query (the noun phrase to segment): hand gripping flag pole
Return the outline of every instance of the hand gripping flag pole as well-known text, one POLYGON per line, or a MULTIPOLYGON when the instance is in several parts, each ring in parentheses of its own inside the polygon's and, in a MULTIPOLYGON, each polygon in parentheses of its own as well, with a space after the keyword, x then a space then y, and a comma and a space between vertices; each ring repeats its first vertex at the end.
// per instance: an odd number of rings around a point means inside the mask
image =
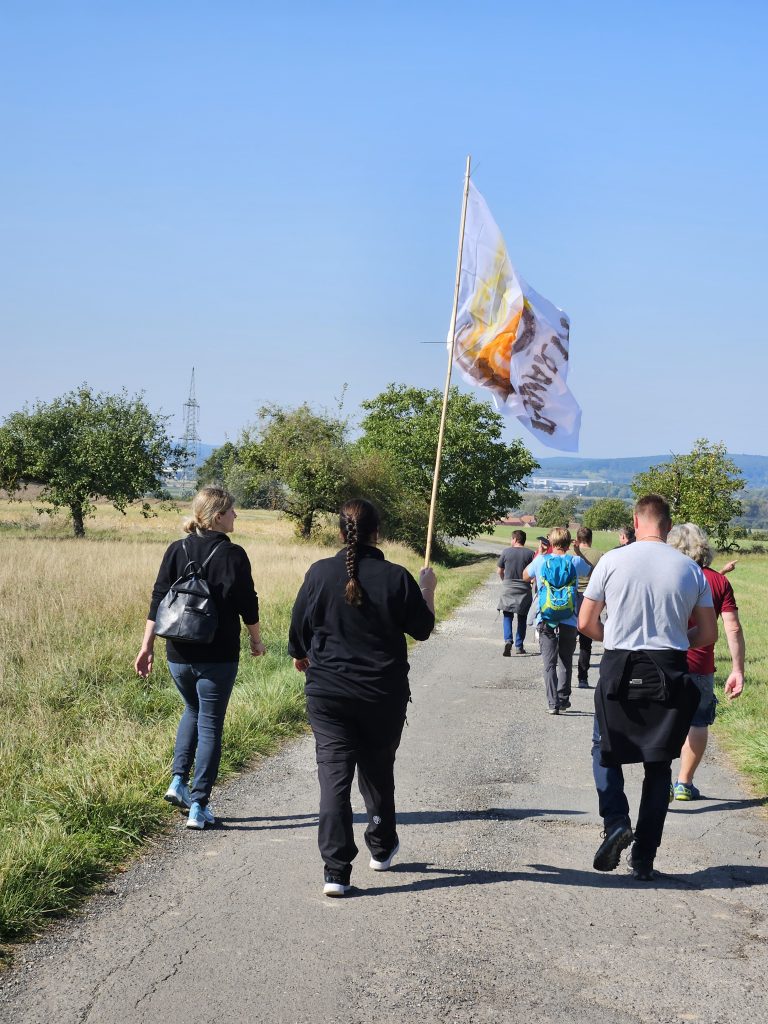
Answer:
POLYGON ((427 533, 425 559, 425 567, 430 567, 436 509, 446 421, 454 354, 455 336, 462 263, 462 257, 470 179, 471 155, 467 156, 460 227, 454 296, 450 327, 448 336, 451 340, 448 349, 448 363, 438 437, 427 533))

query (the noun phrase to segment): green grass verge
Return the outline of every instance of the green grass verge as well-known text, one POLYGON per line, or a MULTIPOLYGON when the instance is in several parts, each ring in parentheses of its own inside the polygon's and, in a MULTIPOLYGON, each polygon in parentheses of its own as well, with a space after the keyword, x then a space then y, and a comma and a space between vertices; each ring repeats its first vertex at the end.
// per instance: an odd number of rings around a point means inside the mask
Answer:
POLYGON ((740 554, 737 567, 728 577, 734 589, 746 643, 745 689, 743 695, 736 700, 728 702, 723 697, 722 686, 730 671, 730 657, 722 631, 716 647, 716 671, 717 695, 720 702, 714 730, 718 740, 728 753, 736 767, 746 774, 757 794, 765 799, 768 795, 768 628, 765 611, 768 600, 768 555, 740 554))
MULTIPOLYGON (((0 695, 0 709, 9 725, 0 735, 0 940, 6 944, 32 936, 49 920, 75 908, 105 874, 125 862, 146 838, 166 826, 173 811, 160 799, 167 784, 180 701, 159 649, 154 674, 145 682, 130 671, 141 631, 144 600, 139 605, 111 610, 83 625, 83 633, 60 658, 54 672, 35 670, 35 650, 22 649, 9 655, 0 695)), ((244 655, 226 721, 220 779, 227 777, 306 727, 302 676, 294 671, 286 650, 290 602, 270 603, 264 639, 271 653, 258 661, 244 655)), ((435 566, 438 575, 437 618, 447 617, 489 573, 492 561, 473 558, 454 568, 435 566)), ((418 570, 419 558, 405 558, 412 572, 418 570)))

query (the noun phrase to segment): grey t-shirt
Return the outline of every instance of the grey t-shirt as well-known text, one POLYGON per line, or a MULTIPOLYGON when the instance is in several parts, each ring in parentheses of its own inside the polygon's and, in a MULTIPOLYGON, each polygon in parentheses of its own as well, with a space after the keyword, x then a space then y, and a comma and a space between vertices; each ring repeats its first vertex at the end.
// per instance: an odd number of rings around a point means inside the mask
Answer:
POLYGON ((691 559, 663 542, 636 542, 605 553, 591 574, 584 596, 588 599, 605 602, 607 613, 604 636, 605 649, 644 650, 689 649, 687 633, 689 619, 695 607, 713 607, 712 595, 702 571, 691 559))
POLYGON ((523 571, 534 559, 534 552, 525 547, 518 547, 510 546, 503 550, 497 562, 497 566, 504 569, 504 581, 517 580, 521 580, 523 571))

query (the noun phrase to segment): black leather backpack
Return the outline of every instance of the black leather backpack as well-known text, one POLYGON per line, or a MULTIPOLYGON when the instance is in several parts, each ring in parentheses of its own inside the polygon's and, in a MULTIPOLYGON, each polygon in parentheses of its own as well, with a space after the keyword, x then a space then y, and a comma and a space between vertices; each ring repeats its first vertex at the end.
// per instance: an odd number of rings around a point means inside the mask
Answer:
POLYGON ((158 606, 155 623, 155 635, 168 639, 189 643, 208 644, 212 642, 218 626, 218 612, 206 578, 205 569, 216 551, 224 541, 219 541, 202 564, 190 559, 185 540, 182 545, 187 561, 182 574, 173 584, 158 606))

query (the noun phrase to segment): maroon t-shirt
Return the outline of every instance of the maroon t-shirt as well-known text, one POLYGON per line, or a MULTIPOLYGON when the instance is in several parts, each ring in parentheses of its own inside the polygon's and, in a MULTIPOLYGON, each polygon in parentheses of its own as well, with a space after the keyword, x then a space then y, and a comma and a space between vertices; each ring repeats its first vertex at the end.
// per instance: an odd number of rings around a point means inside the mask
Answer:
MULTIPOLYGON (((703 571, 712 593, 714 609, 718 618, 723 611, 730 612, 738 611, 733 590, 725 575, 704 566, 703 571)), ((699 674, 714 674, 715 670, 714 644, 705 647, 687 650, 688 671, 699 674)), ((694 624, 692 619, 689 626, 694 624)))

